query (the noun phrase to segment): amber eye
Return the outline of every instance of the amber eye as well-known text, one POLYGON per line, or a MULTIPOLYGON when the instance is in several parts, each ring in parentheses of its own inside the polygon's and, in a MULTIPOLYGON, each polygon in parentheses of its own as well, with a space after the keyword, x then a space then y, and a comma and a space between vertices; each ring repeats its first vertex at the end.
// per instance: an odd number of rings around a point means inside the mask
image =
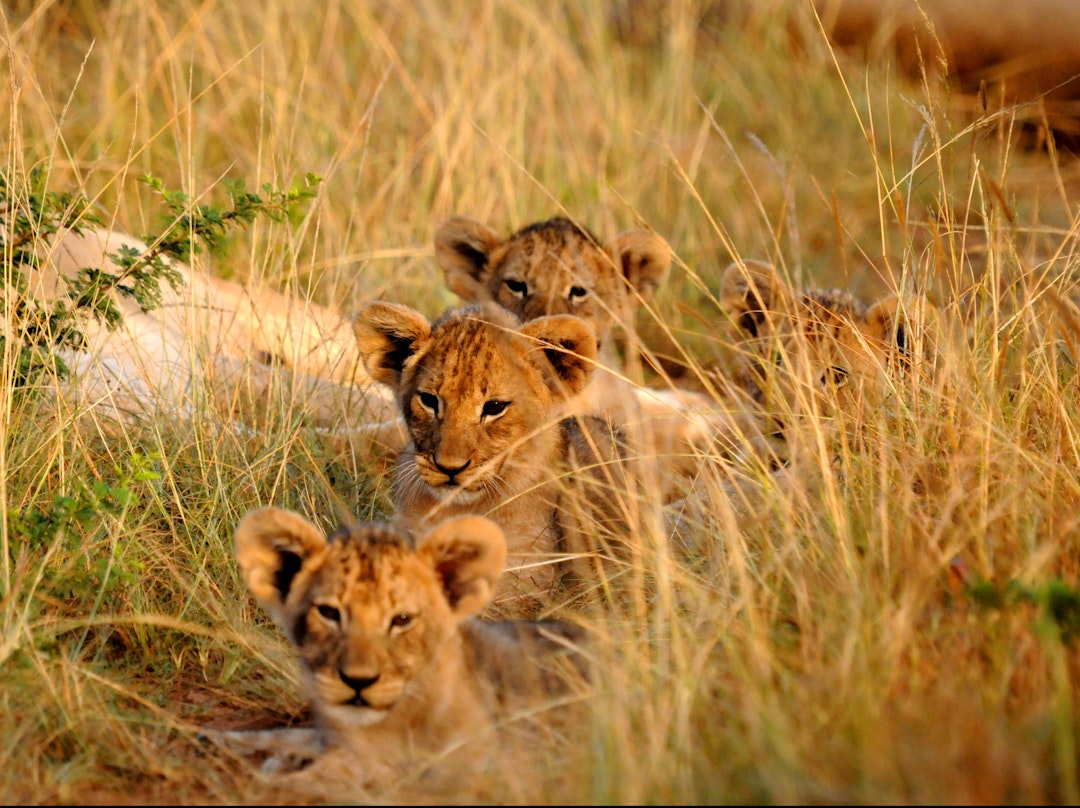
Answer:
POLYGON ((578 302, 588 296, 588 291, 585 287, 579 286, 575 286, 570 289, 569 296, 569 300, 572 302, 578 302))
POLYGON ((400 613, 391 618, 390 625, 391 629, 402 629, 407 628, 413 624, 413 615, 406 613, 400 613))
POLYGON ((513 294, 517 296, 523 297, 527 294, 528 290, 526 282, 520 280, 508 279, 504 281, 504 283, 508 290, 513 294))
POLYGON ((425 392, 422 392, 417 395, 422 406, 431 411, 433 414, 438 415, 439 409, 439 400, 437 396, 433 394, 425 392))
POLYGON ((341 617, 339 609, 333 606, 325 604, 321 604, 317 606, 317 610, 321 617, 330 622, 339 623, 341 617))
POLYGON ((502 400, 489 400, 483 405, 482 412, 483 416, 488 417, 495 417, 501 415, 506 409, 510 402, 502 400))
POLYGON ((821 381, 823 386, 832 386, 839 387, 845 385, 850 376, 850 372, 845 368, 837 366, 832 366, 824 371, 821 381))

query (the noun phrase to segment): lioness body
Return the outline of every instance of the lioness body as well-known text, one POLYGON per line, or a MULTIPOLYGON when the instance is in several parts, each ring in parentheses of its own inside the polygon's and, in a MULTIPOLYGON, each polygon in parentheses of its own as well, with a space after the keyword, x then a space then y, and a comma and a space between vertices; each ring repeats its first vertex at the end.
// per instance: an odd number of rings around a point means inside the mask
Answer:
MULTIPOLYGON (((304 299, 220 279, 177 262, 169 262, 182 281, 176 290, 161 282, 161 304, 145 313, 133 299, 115 294, 113 299, 124 320, 115 331, 90 318, 81 325, 88 342, 83 349, 62 354, 72 371, 71 393, 79 403, 96 413, 127 421, 160 415, 183 416, 199 408, 205 394, 221 409, 265 404, 268 395, 283 388, 326 426, 341 427, 347 415, 357 422, 381 422, 392 416, 393 400, 367 376, 357 354, 349 320, 327 308, 304 299)), ((64 291, 63 278, 74 278, 83 268, 120 272, 112 256, 125 248, 144 255, 149 247, 140 241, 117 231, 89 228, 80 231, 60 230, 39 269, 28 278, 28 292, 39 301, 56 300, 64 291)))
POLYGON ((491 750, 496 724, 567 689, 567 674, 576 677, 581 661, 574 648, 582 633, 571 625, 554 621, 484 623, 472 617, 488 602, 504 564, 505 546, 500 528, 484 518, 469 516, 446 520, 414 540, 409 533, 385 524, 363 523, 339 530, 328 538, 299 514, 271 507, 250 512, 236 528, 236 553, 246 584, 291 640, 300 664, 302 685, 317 720, 313 729, 224 733, 222 738, 237 749, 270 751, 295 764, 316 759, 306 777, 346 779, 360 786, 384 787, 442 756, 456 768, 479 764, 491 750))

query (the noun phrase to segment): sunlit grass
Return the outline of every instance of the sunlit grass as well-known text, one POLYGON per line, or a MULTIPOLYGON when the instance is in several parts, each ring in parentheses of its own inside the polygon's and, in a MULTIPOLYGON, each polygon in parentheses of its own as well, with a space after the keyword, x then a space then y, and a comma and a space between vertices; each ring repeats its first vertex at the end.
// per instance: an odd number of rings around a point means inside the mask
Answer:
MULTIPOLYGON (((942 312, 946 336, 936 374, 896 382, 887 406, 871 412, 804 413, 787 470, 709 458, 690 496, 690 557, 656 548, 640 558, 643 587, 593 623, 604 668, 580 726, 520 762, 521 783, 464 784, 461 792, 529 802, 1077 802, 1080 657, 1076 648, 1080 505, 1076 161, 1046 150, 1024 150, 1008 111, 972 118, 935 79, 911 83, 883 64, 854 63, 816 39, 794 52, 780 24, 694 36, 694 4, 673 2, 646 44, 620 44, 600 2, 562 11, 525 0, 470 4, 339 1, 315 4, 74 1, 15 5, 3 12, 0 167, 15 175, 43 165, 53 188, 85 191, 111 226, 138 235, 154 228, 161 209, 137 178, 148 172, 197 199, 210 199, 226 176, 285 188, 309 171, 324 177, 316 200, 293 222, 257 225, 204 265, 213 273, 310 296, 347 314, 371 298, 395 299, 433 316, 454 303, 432 255, 433 231, 454 212, 486 221, 501 232, 563 212, 607 238, 628 227, 647 225, 669 240, 677 257, 671 280, 639 322, 641 341, 687 384, 704 390, 732 348, 719 340, 718 279, 733 257, 770 259, 796 284, 845 287, 870 299, 892 292, 927 292, 942 312), (1051 598, 1057 581, 1075 600, 1051 598)), ((0 592, 0 794, 5 802, 238 802, 303 798, 197 749, 196 727, 211 721, 284 722, 303 714, 286 643, 246 594, 232 557, 232 530, 247 509, 270 503, 302 511, 325 527, 389 514, 388 481, 346 455, 330 452, 284 395, 256 435, 221 430, 217 418, 116 427, 47 397, 31 401, 0 393, 0 488, 4 521, 100 482, 115 487, 142 457, 155 476, 131 483, 132 505, 34 541, 5 531, 0 592)))

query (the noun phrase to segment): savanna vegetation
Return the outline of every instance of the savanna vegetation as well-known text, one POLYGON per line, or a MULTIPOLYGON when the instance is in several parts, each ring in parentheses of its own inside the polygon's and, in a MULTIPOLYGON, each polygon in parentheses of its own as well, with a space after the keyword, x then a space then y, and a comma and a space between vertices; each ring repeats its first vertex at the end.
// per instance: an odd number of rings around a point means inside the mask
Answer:
MULTIPOLYGON (((644 361, 629 365, 637 383, 707 389, 730 351, 719 336, 718 282, 734 258, 770 260, 796 286, 841 286, 866 299, 921 291, 937 304, 945 327, 935 370, 894 385, 887 405, 856 415, 859 440, 836 440, 845 411, 802 412, 789 467, 706 456, 683 524, 690 555, 655 541, 640 570, 641 587, 601 614, 577 614, 598 639, 599 677, 571 732, 562 727, 505 774, 442 793, 347 794, 347 799, 577 803, 834 802, 1080 802, 1080 377, 1080 163, 1058 144, 1038 103, 1003 106, 991 88, 976 98, 956 95, 931 51, 922 77, 900 73, 884 48, 869 62, 830 47, 809 5, 768 1, 739 26, 695 3, 335 0, 320 3, 73 0, 12 2, 0 10, 4 285, 19 257, 17 233, 48 232, 50 210, 138 235, 168 231, 189 209, 234 210, 237 188, 294 190, 294 205, 226 227, 189 260, 215 275, 310 297, 347 315, 369 299, 396 300, 434 316, 455 302, 433 257, 432 234, 453 213, 486 221, 501 232, 562 213, 607 238, 629 227, 649 227, 670 241, 676 260, 669 280, 636 323, 644 361)), ((297 724, 307 719, 286 641, 245 591, 233 555, 233 528, 248 509, 267 504, 293 508, 325 527, 391 513, 385 470, 321 439, 298 400, 270 401, 256 428, 228 429, 215 412, 117 425, 48 392, 48 380, 28 381, 25 353, 7 331, 0 370, 0 802, 136 803, 314 801, 199 742, 199 729, 297 724)))

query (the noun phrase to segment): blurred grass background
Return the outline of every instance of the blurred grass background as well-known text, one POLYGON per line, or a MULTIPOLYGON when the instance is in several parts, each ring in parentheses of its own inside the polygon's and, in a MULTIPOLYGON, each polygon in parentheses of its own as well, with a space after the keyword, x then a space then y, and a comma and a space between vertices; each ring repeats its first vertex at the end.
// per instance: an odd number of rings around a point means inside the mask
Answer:
MULTIPOLYGON (((897 290, 928 292, 952 328, 940 382, 902 393, 896 412, 872 414, 868 443, 829 455, 809 430, 810 473, 759 478, 750 500, 732 499, 720 457, 700 480, 699 563, 663 567, 662 587, 598 629, 614 660, 581 727, 521 763, 519 784, 464 784, 459 800, 493 793, 508 802, 1076 802, 1080 520, 1077 377, 1077 160, 1059 147, 1038 104, 1000 108, 992 95, 963 99, 935 72, 902 74, 885 50, 869 62, 832 48, 807 4, 765 1, 737 25, 709 4, 597 2, 559 6, 522 0, 449 5, 428 0, 330 0, 321 4, 71 0, 15 1, 0 15, 1 106, 7 113, 0 164, 12 177, 42 167, 52 188, 86 193, 109 225, 139 236, 155 227, 161 206, 138 178, 147 173, 203 202, 219 199, 224 178, 288 188, 310 171, 323 177, 317 198, 289 223, 259 223, 202 265, 218 275, 308 295, 347 314, 367 299, 390 298, 434 315, 450 304, 430 243, 439 223, 458 212, 505 231, 563 212, 607 238, 631 226, 648 226, 670 240, 677 263, 652 315, 641 315, 641 339, 666 357, 690 356, 686 383, 723 357, 715 336, 720 272, 736 256, 772 260, 797 284, 843 287, 869 299, 897 290)), ((270 503, 298 509, 325 525, 388 513, 388 483, 377 474, 325 449, 291 410, 255 437, 224 433, 213 419, 113 428, 75 417, 63 401, 27 400, 3 391, 0 484, 5 529, 0 630, 0 800, 7 802, 152 803, 303 800, 227 761, 201 757, 192 738, 198 725, 289 722, 304 717, 287 646, 246 595, 232 559, 232 529, 248 508, 270 503), (62 529, 11 529, 16 514, 49 513, 62 529), (57 497, 69 497, 71 514, 56 517, 57 497)))

